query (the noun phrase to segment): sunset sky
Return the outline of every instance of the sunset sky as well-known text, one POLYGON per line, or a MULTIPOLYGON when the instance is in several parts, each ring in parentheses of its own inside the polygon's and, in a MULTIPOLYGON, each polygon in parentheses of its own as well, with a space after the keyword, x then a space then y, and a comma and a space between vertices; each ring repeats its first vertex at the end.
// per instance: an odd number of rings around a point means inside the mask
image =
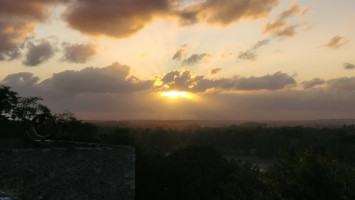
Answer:
POLYGON ((0 0, 0 83, 9 86, 23 96, 41 96, 54 113, 70 110, 82 119, 121 120, 169 120, 297 120, 355 118, 355 0, 159 0, 0 0))

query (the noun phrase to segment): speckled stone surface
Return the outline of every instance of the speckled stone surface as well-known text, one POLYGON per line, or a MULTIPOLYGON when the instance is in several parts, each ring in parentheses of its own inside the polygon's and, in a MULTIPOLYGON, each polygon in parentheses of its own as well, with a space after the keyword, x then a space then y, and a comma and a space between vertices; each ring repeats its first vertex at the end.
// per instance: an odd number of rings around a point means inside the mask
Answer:
POLYGON ((135 149, 131 147, 119 146, 113 147, 80 147, 58 148, 36 148, 6 149, 0 150, 0 189, 5 191, 8 195, 17 197, 18 199, 35 200, 133 200, 135 188, 135 149))

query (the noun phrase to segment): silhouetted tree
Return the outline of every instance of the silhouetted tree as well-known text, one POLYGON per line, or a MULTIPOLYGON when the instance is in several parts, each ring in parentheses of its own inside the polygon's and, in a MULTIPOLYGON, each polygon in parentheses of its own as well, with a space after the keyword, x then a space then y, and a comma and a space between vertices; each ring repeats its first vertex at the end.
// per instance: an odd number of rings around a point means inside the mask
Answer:
POLYGON ((6 137, 4 138, 13 137, 23 137, 23 135, 28 128, 29 122, 32 118, 38 114, 50 114, 50 109, 46 106, 38 102, 42 100, 42 99, 38 97, 20 97, 17 92, 12 91, 9 87, 2 85, 0 88, 0 137, 6 137))
POLYGON ((10 118, 15 118, 15 115, 14 117, 13 112, 16 107, 19 100, 18 94, 10 89, 11 88, 3 85, 1 86, 0 87, 0 120, 6 120, 10 118))
POLYGON ((50 109, 46 106, 38 102, 44 99, 37 97, 21 97, 15 92, 9 89, 11 87, 4 86, 0 86, 0 109, 1 119, 9 119, 23 121, 27 121, 31 119, 38 114, 50 114, 50 109))
POLYGON ((42 104, 39 103, 39 101, 43 100, 42 98, 38 97, 20 97, 18 102, 16 106, 13 111, 13 115, 15 116, 15 119, 17 119, 21 121, 28 121, 32 119, 34 117, 39 114, 51 114, 51 113, 50 109, 46 106, 42 104))

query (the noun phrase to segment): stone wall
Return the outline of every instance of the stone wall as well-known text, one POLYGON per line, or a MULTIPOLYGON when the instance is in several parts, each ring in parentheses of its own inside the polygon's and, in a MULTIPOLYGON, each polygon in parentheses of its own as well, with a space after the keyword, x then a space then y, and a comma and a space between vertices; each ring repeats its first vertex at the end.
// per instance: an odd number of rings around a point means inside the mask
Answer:
POLYGON ((133 200, 135 188, 135 149, 131 147, 119 146, 101 147, 92 147, 36 148, 0 149, 0 189, 4 191, 7 195, 24 200, 133 200))

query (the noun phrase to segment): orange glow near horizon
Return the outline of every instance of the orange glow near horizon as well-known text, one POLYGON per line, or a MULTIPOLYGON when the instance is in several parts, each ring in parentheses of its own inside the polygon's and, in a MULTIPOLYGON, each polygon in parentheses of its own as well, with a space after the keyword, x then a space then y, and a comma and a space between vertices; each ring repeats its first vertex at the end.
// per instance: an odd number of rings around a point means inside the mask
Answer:
POLYGON ((190 99, 194 96, 190 93, 181 91, 170 91, 168 92, 162 92, 161 95, 164 96, 174 99, 179 98, 183 98, 190 99))

